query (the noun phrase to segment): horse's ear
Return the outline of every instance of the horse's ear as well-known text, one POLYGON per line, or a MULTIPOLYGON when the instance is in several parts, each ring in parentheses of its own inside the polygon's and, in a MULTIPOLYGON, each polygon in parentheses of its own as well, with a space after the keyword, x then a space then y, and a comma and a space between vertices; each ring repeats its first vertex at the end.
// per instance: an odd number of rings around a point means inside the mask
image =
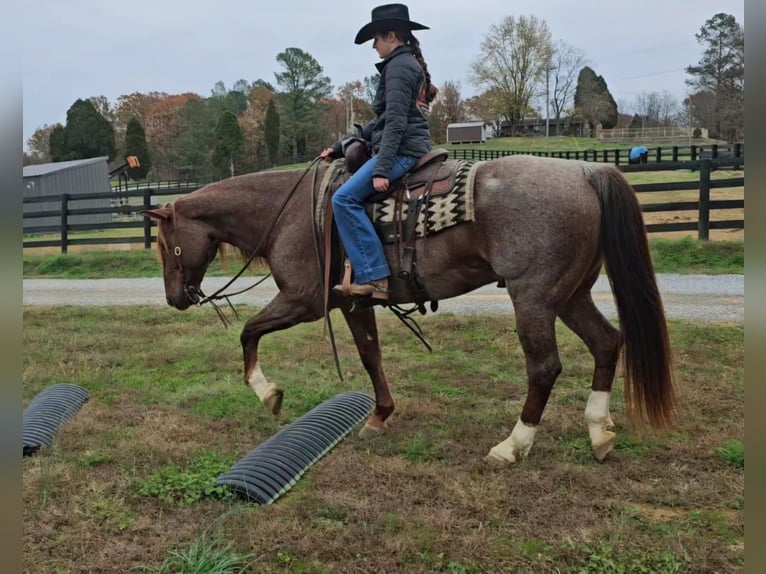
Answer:
POLYGON ((171 215, 171 209, 164 207, 163 208, 144 210, 141 212, 146 216, 154 219, 161 220, 166 220, 170 219, 171 215))

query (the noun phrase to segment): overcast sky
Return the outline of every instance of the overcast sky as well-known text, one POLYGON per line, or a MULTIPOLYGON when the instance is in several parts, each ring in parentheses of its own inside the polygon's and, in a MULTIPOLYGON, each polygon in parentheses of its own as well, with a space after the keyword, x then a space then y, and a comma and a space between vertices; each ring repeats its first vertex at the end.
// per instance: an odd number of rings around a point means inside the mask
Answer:
MULTIPOLYGON (((288 47, 297 47, 314 56, 336 87, 372 74, 377 57, 369 43, 357 47, 352 41, 358 29, 370 19, 371 8, 381 3, 364 0, 218 0, 214 2, 167 0, 135 0, 120 2, 97 0, 43 1, 26 4, 23 50, 23 134, 24 143, 38 126, 66 121, 66 111, 77 98, 105 95, 113 105, 121 94, 155 91, 173 93, 194 92, 206 97, 219 79, 230 88, 237 79, 274 81, 274 72, 280 70, 274 56, 288 47)), ((540 0, 522 3, 509 0, 412 0, 408 3, 411 19, 431 27, 417 34, 436 86, 447 80, 459 82, 464 98, 477 93, 469 80, 470 65, 480 54, 480 44, 487 30, 507 16, 534 15, 548 23, 554 41, 562 40, 585 51, 591 67, 604 78, 618 105, 629 106, 641 92, 668 91, 680 100, 687 92, 684 67, 698 63, 703 51, 694 36, 707 19, 719 12, 732 13, 740 24, 744 23, 744 0, 540 0)))

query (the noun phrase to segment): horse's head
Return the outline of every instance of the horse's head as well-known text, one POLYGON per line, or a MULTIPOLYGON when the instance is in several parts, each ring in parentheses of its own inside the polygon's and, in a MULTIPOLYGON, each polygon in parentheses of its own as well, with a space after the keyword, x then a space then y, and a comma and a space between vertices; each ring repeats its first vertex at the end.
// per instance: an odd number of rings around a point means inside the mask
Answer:
POLYGON ((169 204, 162 208, 142 211, 145 215, 158 221, 157 249, 162 263, 166 298, 168 304, 180 310, 184 310, 200 301, 203 296, 199 286, 210 263, 215 257, 218 249, 218 242, 211 237, 206 226, 197 220, 179 216, 176 210, 169 204))

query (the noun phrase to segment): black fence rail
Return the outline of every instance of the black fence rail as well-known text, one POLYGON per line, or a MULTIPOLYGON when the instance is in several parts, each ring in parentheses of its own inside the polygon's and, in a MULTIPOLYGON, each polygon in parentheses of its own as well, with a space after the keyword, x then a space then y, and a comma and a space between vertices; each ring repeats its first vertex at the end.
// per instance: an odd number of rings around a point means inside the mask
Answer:
MULTIPOLYGON (((158 207, 152 200, 160 197, 188 193, 204 185, 196 179, 197 185, 170 185, 109 193, 89 194, 69 194, 24 199, 23 204, 57 203, 59 208, 24 214, 24 220, 57 217, 59 222, 56 226, 24 226, 23 248, 60 247, 61 253, 67 253, 68 247, 80 245, 128 244, 143 243, 143 248, 150 249, 155 239, 152 232, 155 222, 141 214, 143 210, 158 207), (71 216, 110 213, 115 218, 124 218, 128 221, 114 221, 110 223, 76 224, 69 221, 71 216), (123 230, 136 229, 138 233, 134 236, 109 235, 102 237, 71 237, 71 233, 97 231, 123 230), (112 199, 110 207, 76 208, 77 202, 105 198, 112 199), (131 198, 141 199, 131 204, 123 204, 124 199, 129 202, 131 198), (58 234, 56 239, 46 238, 45 234, 58 234)), ((698 200, 692 201, 646 203, 642 205, 642 212, 698 211, 698 221, 647 224, 648 233, 684 231, 696 231, 699 240, 708 240, 710 229, 744 229, 744 219, 710 221, 710 211, 725 209, 744 209, 744 199, 710 200, 710 189, 744 187, 744 177, 735 177, 723 179, 711 179, 711 172, 717 169, 744 169, 744 156, 737 157, 674 162, 656 162, 644 164, 619 166, 622 172, 689 170, 699 173, 697 179, 688 181, 639 184, 633 186, 636 193, 699 190, 698 200)))
POLYGON ((23 227, 24 238, 23 247, 60 247, 61 253, 67 253, 69 246, 84 245, 125 244, 143 243, 144 248, 150 249, 155 240, 152 233, 153 221, 141 214, 143 210, 159 207, 151 199, 163 196, 175 196, 193 191, 201 186, 161 186, 130 191, 78 194, 66 194, 23 199, 23 204, 58 203, 58 208, 24 214, 24 220, 55 217, 59 218, 60 223, 56 225, 23 227), (72 215, 109 214, 126 217, 134 220, 106 223, 84 223, 78 224, 68 222, 72 215), (106 231, 132 229, 141 230, 140 235, 131 236, 111 235, 103 237, 70 237, 71 232, 106 231), (109 199, 113 205, 109 207, 76 208, 77 202, 95 199, 109 199), (45 239, 44 234, 59 234, 58 239, 45 239), (130 198, 140 198, 140 202, 129 204, 130 198))
MULTIPOLYGON (((450 158, 478 161, 496 159, 502 157, 517 155, 527 155, 579 160, 614 164, 618 166, 628 165, 630 148, 622 149, 605 149, 597 150, 593 149, 556 151, 537 151, 486 149, 467 148, 450 150, 450 158)), ((697 161, 705 159, 744 159, 744 142, 723 146, 714 144, 709 146, 672 146, 648 148, 648 162, 657 163, 668 162, 697 161)))

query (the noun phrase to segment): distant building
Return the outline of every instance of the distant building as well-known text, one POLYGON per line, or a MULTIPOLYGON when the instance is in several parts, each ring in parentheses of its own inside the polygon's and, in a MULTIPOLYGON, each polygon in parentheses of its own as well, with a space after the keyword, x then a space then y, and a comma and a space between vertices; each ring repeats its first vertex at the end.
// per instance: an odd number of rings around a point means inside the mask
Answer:
MULTIPOLYGON (((38 198, 51 196, 51 202, 27 203, 23 204, 23 227, 25 232, 52 232, 60 229, 61 217, 57 216, 30 218, 28 214, 60 210, 61 206, 60 195, 65 194, 97 194, 111 192, 108 171, 107 156, 87 159, 23 166, 23 198, 38 198)), ((112 213, 82 214, 68 216, 68 224, 95 224, 112 223, 112 213)), ((69 209, 74 210, 89 208, 110 208, 111 198, 89 200, 79 200, 70 204, 69 209)))
POLYGON ((493 135, 493 131, 492 126, 482 121, 468 121, 470 122, 452 123, 447 126, 447 143, 483 143, 493 135))
MULTIPOLYGON (((548 119, 548 132, 550 136, 590 137, 592 129, 592 127, 588 121, 584 119, 575 117, 563 117, 558 121, 554 118, 548 119)), ((518 123, 513 130, 510 124, 506 121, 501 122, 498 135, 500 137, 509 137, 513 135, 522 136, 544 136, 546 129, 546 122, 545 118, 527 118, 518 123)))

